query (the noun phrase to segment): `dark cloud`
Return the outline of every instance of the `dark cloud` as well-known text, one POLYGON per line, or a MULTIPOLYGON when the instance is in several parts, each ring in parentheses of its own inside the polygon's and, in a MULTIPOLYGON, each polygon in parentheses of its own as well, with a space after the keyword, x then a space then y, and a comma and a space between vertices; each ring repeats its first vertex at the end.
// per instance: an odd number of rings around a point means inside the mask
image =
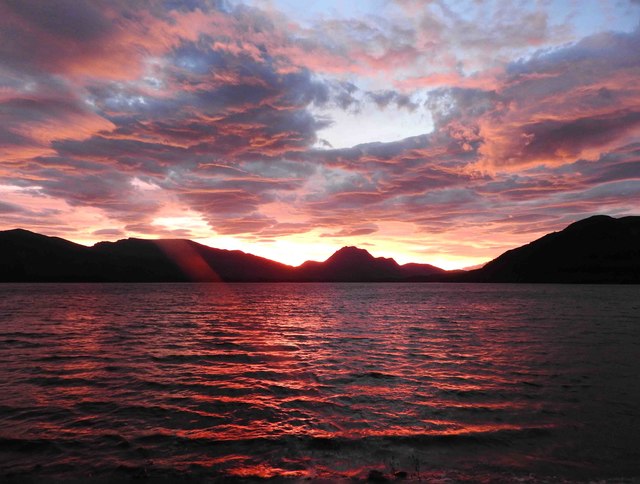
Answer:
POLYGON ((336 232, 326 233, 322 233, 319 237, 328 237, 333 238, 350 237, 368 235, 372 234, 378 231, 378 226, 374 224, 366 224, 362 225, 358 225, 350 227, 346 227, 336 232))
POLYGON ((556 159, 576 158, 585 150, 591 147, 605 146, 611 141, 632 130, 640 128, 640 112, 615 112, 600 116, 573 119, 567 122, 550 120, 524 125, 521 130, 527 140, 521 152, 512 153, 510 159, 517 159, 522 162, 530 160, 548 160, 552 162, 556 159))
POLYGON ((394 104, 399 107, 414 111, 418 106, 418 104, 412 101, 410 96, 390 90, 383 90, 385 91, 368 92, 367 95, 377 106, 384 109, 388 107, 389 105, 394 104))
MULTIPOLYGON (((64 203, 76 210, 88 207, 100 209, 116 226, 92 231, 94 236, 119 237, 128 232, 188 236, 195 232, 162 227, 157 221, 167 206, 205 221, 217 233, 267 240, 317 229, 326 238, 377 236, 388 223, 407 223, 424 237, 462 228, 518 234, 546 230, 600 208, 623 214, 637 209, 640 157, 639 30, 628 33, 603 33, 566 45, 562 25, 552 23, 542 7, 500 3, 501 9, 472 8, 464 17, 444 4, 409 0, 396 5, 405 16, 374 15, 360 19, 325 18, 300 26, 277 12, 224 1, 71 2, 66 0, 38 1, 7 1, 0 5, 0 144, 0 184, 22 187, 21 195, 64 203), (396 123, 393 112, 427 110, 434 121, 434 132, 389 142, 373 142, 342 149, 325 149, 332 140, 319 140, 319 132, 333 124, 331 112, 361 113, 371 109, 390 115, 380 123, 396 123)), ((0 207, 5 219, 36 221, 47 214, 64 226, 57 213, 27 209, 11 191, 0 207)))
POLYGON ((11 213, 15 214, 24 213, 26 210, 20 206, 12 203, 8 203, 0 201, 0 213, 7 214, 11 213))
POLYGON ((193 235, 191 231, 184 229, 171 229, 152 224, 144 223, 125 224, 124 231, 145 234, 153 234, 159 238, 193 238, 193 235))
POLYGON ((117 238, 124 237, 126 233, 119 229, 100 229, 92 232, 93 235, 100 236, 100 237, 117 238))
POLYGON ((8 0, 0 3, 0 58, 3 66, 30 74, 96 75, 111 78, 128 78, 140 72, 139 65, 145 55, 155 51, 156 33, 152 28, 156 18, 157 2, 145 2, 144 9, 120 0, 110 1, 99 0, 93 1, 54 0, 45 2, 34 0, 8 0), (136 37, 136 32, 143 34, 136 37))
POLYGON ((637 134, 640 90, 631 80, 640 75, 640 55, 637 46, 640 39, 640 28, 630 33, 603 33, 586 38, 575 45, 549 52, 540 52, 528 60, 509 65, 503 87, 497 92, 498 100, 495 109, 489 109, 477 119, 483 141, 482 152, 485 164, 504 167, 539 163, 558 164, 570 162, 581 157, 594 158, 637 134))
POLYGON ((36 0, 5 0, 4 4, 10 11, 30 24, 33 28, 40 29, 54 36, 65 37, 73 41, 84 42, 105 36, 111 30, 111 24, 107 20, 97 4, 90 2, 78 2, 74 0, 50 0, 43 2, 36 0))

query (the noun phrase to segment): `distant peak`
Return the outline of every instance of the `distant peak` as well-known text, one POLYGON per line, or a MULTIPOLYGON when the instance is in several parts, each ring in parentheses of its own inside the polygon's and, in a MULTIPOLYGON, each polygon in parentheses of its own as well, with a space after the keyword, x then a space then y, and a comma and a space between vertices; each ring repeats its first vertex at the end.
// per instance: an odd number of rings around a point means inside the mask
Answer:
POLYGON ((370 254, 367 250, 358 248, 359 247, 353 246, 345 246, 335 252, 338 253, 347 253, 370 254))
POLYGON ((588 217, 577 222, 576 223, 591 221, 599 221, 610 220, 614 220, 614 217, 607 215, 595 215, 588 217))
MULTIPOLYGON (((34 232, 24 229, 20 228, 16 228, 14 229, 10 229, 2 231, 2 232, 7 233, 14 233, 31 234, 35 234, 34 232)), ((39 235, 41 234, 36 234, 39 235)))
POLYGON ((11 236, 19 236, 23 237, 27 236, 30 237, 47 238, 48 236, 20 228, 11 229, 2 231, 0 233, 5 234, 11 236))
POLYGON ((336 262, 340 263, 349 262, 362 262, 374 260, 374 258, 368 251, 352 246, 348 246, 336 251, 332 256, 327 259, 327 262, 336 262))
POLYGON ((618 221, 615 218, 607 215, 594 215, 583 219, 579 220, 571 224, 565 228, 565 230, 580 227, 590 226, 596 224, 609 223, 613 221, 618 221))

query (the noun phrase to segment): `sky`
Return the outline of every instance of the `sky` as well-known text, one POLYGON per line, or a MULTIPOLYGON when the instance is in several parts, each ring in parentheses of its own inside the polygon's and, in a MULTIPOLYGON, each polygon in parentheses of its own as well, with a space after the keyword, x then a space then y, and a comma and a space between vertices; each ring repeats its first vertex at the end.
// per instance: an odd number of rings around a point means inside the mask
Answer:
POLYGON ((401 262, 425 262, 449 269, 475 266, 577 220, 595 214, 640 215, 640 2, 636 0, 532 1, 363 0, 359 1, 237 0, 0 0, 0 230, 19 227, 85 244, 128 237, 193 239, 214 247, 241 250, 297 266, 305 260, 324 260, 342 246, 354 245, 401 262))

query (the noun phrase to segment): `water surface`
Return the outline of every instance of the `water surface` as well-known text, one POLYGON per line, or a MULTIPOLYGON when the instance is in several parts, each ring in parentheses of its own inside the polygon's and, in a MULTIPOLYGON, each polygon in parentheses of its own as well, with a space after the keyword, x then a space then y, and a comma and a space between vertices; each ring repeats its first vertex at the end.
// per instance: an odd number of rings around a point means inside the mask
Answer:
POLYGON ((640 478, 640 286, 437 284, 0 284, 0 481, 119 480, 144 477, 150 481, 287 479, 298 480, 406 479, 445 482, 547 482, 640 478))

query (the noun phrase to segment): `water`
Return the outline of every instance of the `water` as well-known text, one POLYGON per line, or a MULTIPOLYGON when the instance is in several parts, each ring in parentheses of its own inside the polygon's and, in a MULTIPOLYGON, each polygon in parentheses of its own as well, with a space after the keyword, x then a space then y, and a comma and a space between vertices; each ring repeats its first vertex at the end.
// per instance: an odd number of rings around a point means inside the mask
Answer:
POLYGON ((15 284, 0 285, 0 480, 11 482, 107 482, 141 478, 148 482, 198 481, 307 480, 400 479, 445 482, 552 482, 600 479, 618 482, 640 478, 640 286, 404 284, 15 284))

